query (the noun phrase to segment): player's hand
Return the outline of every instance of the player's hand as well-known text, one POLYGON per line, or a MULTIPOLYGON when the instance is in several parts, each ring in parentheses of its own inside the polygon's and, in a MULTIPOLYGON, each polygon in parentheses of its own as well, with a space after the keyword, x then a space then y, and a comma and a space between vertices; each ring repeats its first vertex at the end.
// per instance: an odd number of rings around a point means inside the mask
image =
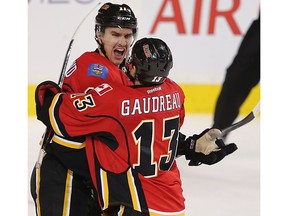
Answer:
POLYGON ((44 81, 38 85, 35 91, 35 95, 36 111, 37 119, 41 121, 45 124, 46 120, 49 119, 48 112, 48 110, 53 98, 56 94, 61 92, 61 90, 59 86, 55 83, 51 81, 44 81))
POLYGON ((201 134, 197 135, 193 135, 192 137, 188 137, 185 141, 185 156, 188 161, 190 159, 189 166, 197 166, 203 164, 211 165, 216 163, 222 160, 226 156, 232 153, 237 150, 236 144, 232 143, 225 145, 222 139, 218 139, 218 137, 221 137, 221 131, 217 129, 213 128, 204 130, 201 134))

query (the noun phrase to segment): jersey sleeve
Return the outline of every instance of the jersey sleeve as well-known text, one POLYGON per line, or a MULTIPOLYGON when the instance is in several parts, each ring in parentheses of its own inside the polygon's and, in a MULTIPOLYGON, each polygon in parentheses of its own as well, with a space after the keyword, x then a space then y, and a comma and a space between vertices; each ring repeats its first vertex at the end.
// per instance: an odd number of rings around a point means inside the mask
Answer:
MULTIPOLYGON (((107 84, 103 84, 85 94, 73 94, 61 93, 56 95, 53 100, 49 109, 50 124, 56 135, 63 137, 76 137, 80 136, 93 137, 97 136, 101 143, 97 142, 97 148, 100 153, 98 156, 100 158, 113 153, 117 155, 121 155, 121 157, 116 157, 109 161, 105 160, 102 165, 111 167, 111 163, 117 163, 118 165, 113 171, 117 173, 119 166, 121 171, 125 170, 128 166, 127 164, 129 151, 127 150, 128 142, 126 129, 120 121, 119 121, 117 112, 119 112, 118 106, 115 106, 115 99, 120 97, 121 93, 118 89, 114 91, 109 89, 111 86, 107 84), (113 109, 108 109, 113 106, 113 109), (104 152, 108 154, 101 154, 104 152)), ((87 138, 85 142, 87 147, 87 138)), ((96 139, 92 139, 94 143, 96 139)))
POLYGON ((104 92, 109 92, 111 87, 109 84, 99 85, 103 88, 98 87, 86 94, 85 93, 71 94, 61 93, 56 95, 53 100, 50 106, 49 111, 50 124, 57 135, 65 137, 66 136, 72 137, 79 136, 95 134, 95 133, 109 131, 108 129, 113 125, 117 128, 121 125, 117 122, 117 109, 109 109, 109 107, 113 106, 113 100, 116 94, 117 96, 117 91, 108 93, 110 94, 104 94, 104 92))

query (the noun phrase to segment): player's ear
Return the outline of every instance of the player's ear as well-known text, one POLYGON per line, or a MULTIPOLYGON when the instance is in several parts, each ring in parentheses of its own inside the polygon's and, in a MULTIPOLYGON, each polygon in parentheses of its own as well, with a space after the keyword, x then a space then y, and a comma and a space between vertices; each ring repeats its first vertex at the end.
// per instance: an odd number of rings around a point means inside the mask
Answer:
POLYGON ((131 69, 130 70, 130 75, 135 78, 136 72, 136 66, 132 65, 131 69))
POLYGON ((95 37, 95 38, 101 46, 102 45, 103 45, 102 39, 103 37, 103 33, 99 32, 96 32, 95 37))

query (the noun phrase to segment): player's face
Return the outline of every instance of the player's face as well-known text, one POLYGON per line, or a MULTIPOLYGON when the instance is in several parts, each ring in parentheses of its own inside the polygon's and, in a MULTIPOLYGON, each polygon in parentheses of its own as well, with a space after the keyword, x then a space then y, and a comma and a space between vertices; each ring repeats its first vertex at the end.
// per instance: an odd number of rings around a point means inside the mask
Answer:
POLYGON ((117 66, 119 66, 125 58, 130 47, 133 42, 133 34, 132 29, 124 28, 111 27, 107 27, 104 33, 101 37, 102 43, 104 44, 104 48, 107 56, 110 61, 117 66))

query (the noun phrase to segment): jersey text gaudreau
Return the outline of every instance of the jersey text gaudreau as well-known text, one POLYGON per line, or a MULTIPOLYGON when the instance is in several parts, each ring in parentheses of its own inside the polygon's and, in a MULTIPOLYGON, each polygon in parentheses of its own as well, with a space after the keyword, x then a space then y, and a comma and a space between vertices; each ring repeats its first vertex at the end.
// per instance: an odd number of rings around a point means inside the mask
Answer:
POLYGON ((181 107, 180 102, 180 98, 179 93, 175 93, 157 96, 149 97, 138 98, 130 100, 130 99, 123 100, 121 104, 121 115, 124 116, 134 115, 139 114, 143 114, 154 113, 178 109, 181 107))

